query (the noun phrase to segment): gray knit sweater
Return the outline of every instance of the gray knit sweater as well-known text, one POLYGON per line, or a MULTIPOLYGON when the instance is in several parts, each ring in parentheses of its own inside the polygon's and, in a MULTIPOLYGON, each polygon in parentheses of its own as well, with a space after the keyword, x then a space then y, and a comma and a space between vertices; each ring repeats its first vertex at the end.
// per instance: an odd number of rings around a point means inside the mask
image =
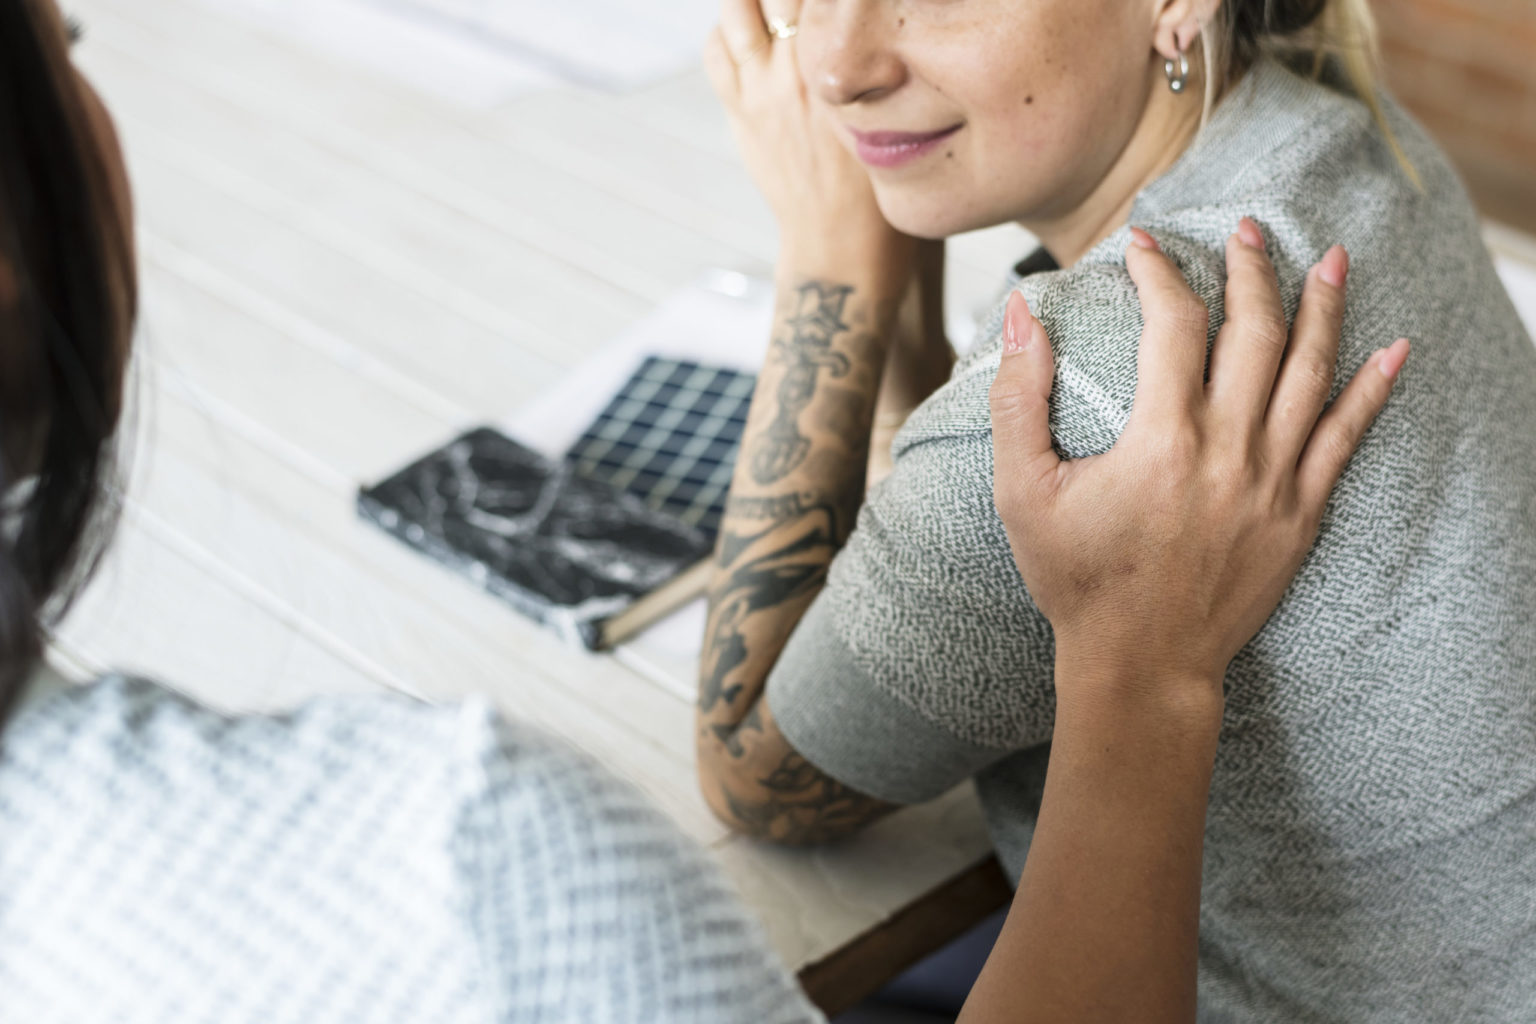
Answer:
MULTIPOLYGON (((1130 219, 1159 238, 1221 323, 1224 242, 1245 213, 1264 225, 1290 315, 1294 313, 1305 272, 1334 241, 1352 255, 1339 388, 1372 350, 1406 334, 1416 347, 1391 402, 1363 443, 1332 499, 1317 545, 1272 619, 1229 667, 1227 709, 1210 800, 1201 922, 1200 1003, 1202 1021, 1536 1021, 1536 354, 1494 272, 1469 201, 1441 152, 1391 103, 1388 118, 1424 184, 1411 185, 1362 103, 1263 62, 1219 108, 1198 145, 1137 197, 1130 219)), ((793 745, 826 772, 868 793, 898 802, 921 801, 975 775, 1003 863, 1018 876, 1037 812, 1053 719, 1052 632, 1024 589, 993 506, 988 389, 998 363, 1001 305, 950 382, 918 411, 895 443, 895 472, 871 496, 825 590, 796 630, 768 685, 772 712, 793 745)), ((1111 447, 1131 407, 1141 312, 1122 259, 1128 233, 1119 230, 1070 268, 1029 274, 1016 282, 1048 328, 1058 364, 1051 425, 1062 453, 1079 458, 1111 447)))

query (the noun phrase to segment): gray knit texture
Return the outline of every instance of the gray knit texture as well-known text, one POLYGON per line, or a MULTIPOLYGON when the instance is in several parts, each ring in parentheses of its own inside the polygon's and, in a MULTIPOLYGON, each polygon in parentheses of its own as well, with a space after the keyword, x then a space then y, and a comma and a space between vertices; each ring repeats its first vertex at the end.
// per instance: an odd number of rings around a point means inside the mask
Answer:
POLYGON ((0 1020, 22 1024, 291 1024, 429 1022, 440 1024, 805 1023, 824 1020, 807 1002, 713 863, 636 791, 564 744, 507 721, 481 699, 443 708, 384 698, 322 698, 291 715, 231 718, 197 706, 150 683, 116 677, 25 707, 7 729, 0 750, 0 1020))
MULTIPOLYGON (((1212 339, 1223 318, 1224 243, 1244 214, 1263 225, 1289 316, 1295 313, 1305 273, 1335 241, 1352 254, 1337 392, 1373 350, 1408 335, 1415 349, 1396 391, 1334 493, 1317 544, 1274 616, 1230 666, 1226 714, 1210 801, 1202 912, 1200 996, 1202 1020, 1267 1022, 1536 1021, 1536 353, 1495 273, 1470 202, 1443 154, 1394 103, 1387 117, 1424 183, 1414 188, 1363 103, 1264 61, 1219 108, 1198 145, 1137 198, 1130 219, 1160 240, 1212 311, 1212 339)), ((786 737, 814 763, 857 788, 897 801, 923 800, 974 773, 1004 865, 1020 872, 1037 810, 1053 719, 1052 631, 1023 588, 992 502, 992 449, 987 394, 1000 354, 1001 303, 949 384, 917 411, 895 444, 895 471, 871 496, 825 590, 797 629, 769 684, 769 700, 786 737)), ((1099 454, 1114 444, 1131 409, 1142 317, 1123 257, 1129 234, 1122 228, 1069 269, 1031 274, 1016 282, 1048 330, 1057 363, 1051 428, 1065 456, 1099 454)))

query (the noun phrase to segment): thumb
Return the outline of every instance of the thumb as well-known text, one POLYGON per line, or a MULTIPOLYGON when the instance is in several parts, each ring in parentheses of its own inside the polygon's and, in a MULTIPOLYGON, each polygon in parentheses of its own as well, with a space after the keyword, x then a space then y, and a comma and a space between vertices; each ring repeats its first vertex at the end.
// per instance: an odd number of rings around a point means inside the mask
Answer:
POLYGON ((1004 518, 1012 505, 1031 505, 1048 498, 1053 491, 1061 461, 1054 451, 1049 425, 1049 401, 1054 375, 1054 360, 1044 327, 1031 312, 1023 295, 1015 290, 1009 297, 1005 314, 1003 355, 989 394, 993 429, 994 491, 1004 518))

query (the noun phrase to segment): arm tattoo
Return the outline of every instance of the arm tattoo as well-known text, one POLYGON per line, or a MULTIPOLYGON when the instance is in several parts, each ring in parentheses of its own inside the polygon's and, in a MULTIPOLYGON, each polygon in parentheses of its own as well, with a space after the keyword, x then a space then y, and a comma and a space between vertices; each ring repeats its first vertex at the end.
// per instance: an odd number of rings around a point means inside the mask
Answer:
POLYGON ((846 354, 832 350, 833 341, 850 326, 842 320, 845 307, 853 287, 814 281, 803 284, 797 289, 797 310, 787 319, 788 335, 774 339, 774 357, 787 364, 776 394, 778 403, 777 414, 753 452, 751 464, 753 479, 764 486, 782 480, 805 460, 812 442, 799 431, 798 418, 814 396, 820 369, 829 368, 834 378, 846 376, 851 364, 846 354))
POLYGON ((762 716, 762 701, 753 704, 739 724, 733 726, 725 724, 716 724, 711 726, 711 730, 732 758, 739 760, 745 756, 747 752, 743 735, 748 732, 765 733, 765 728, 762 716))
POLYGON ((768 421, 745 436, 719 542, 700 672, 697 738, 706 797, 724 820, 753 835, 791 843, 821 842, 854 831, 891 808, 826 776, 788 744, 762 696, 767 676, 797 621, 824 584, 829 565, 845 539, 861 503, 871 424, 885 354, 880 330, 894 313, 894 304, 879 299, 853 302, 854 286, 810 280, 781 294, 782 326, 760 380, 750 424, 768 421))
POLYGON ((725 799, 733 814, 756 834, 787 844, 816 844, 846 835, 863 827, 892 809, 891 805, 871 798, 828 777, 797 753, 790 751, 776 768, 758 782, 771 798, 766 800, 749 801, 725 789, 725 799))
POLYGON ((772 523, 756 535, 742 535, 727 530, 722 536, 717 562, 722 568, 730 567, 723 580, 712 589, 709 601, 713 616, 703 655, 699 709, 708 714, 722 700, 728 705, 734 704, 744 685, 725 683, 747 659, 747 641, 741 627, 754 612, 775 607, 794 598, 813 594, 821 587, 827 566, 838 545, 835 510, 823 504, 789 521, 772 523), (767 539, 768 549, 734 565, 750 548, 767 539))
POLYGON ((808 493, 792 493, 773 497, 747 497, 729 496, 726 503, 726 514, 734 518, 765 520, 782 520, 809 514, 816 503, 814 497, 808 493))

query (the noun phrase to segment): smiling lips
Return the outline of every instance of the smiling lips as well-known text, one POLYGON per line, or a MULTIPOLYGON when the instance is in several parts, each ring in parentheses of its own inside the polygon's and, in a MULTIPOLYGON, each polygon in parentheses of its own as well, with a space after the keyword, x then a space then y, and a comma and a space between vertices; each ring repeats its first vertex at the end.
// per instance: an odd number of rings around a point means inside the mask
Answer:
POLYGON ((895 132, 861 132, 849 129, 855 141, 857 154, 862 161, 871 167, 892 168, 906 164, 934 150, 942 142, 960 129, 962 125, 958 124, 935 132, 921 133, 895 132))

